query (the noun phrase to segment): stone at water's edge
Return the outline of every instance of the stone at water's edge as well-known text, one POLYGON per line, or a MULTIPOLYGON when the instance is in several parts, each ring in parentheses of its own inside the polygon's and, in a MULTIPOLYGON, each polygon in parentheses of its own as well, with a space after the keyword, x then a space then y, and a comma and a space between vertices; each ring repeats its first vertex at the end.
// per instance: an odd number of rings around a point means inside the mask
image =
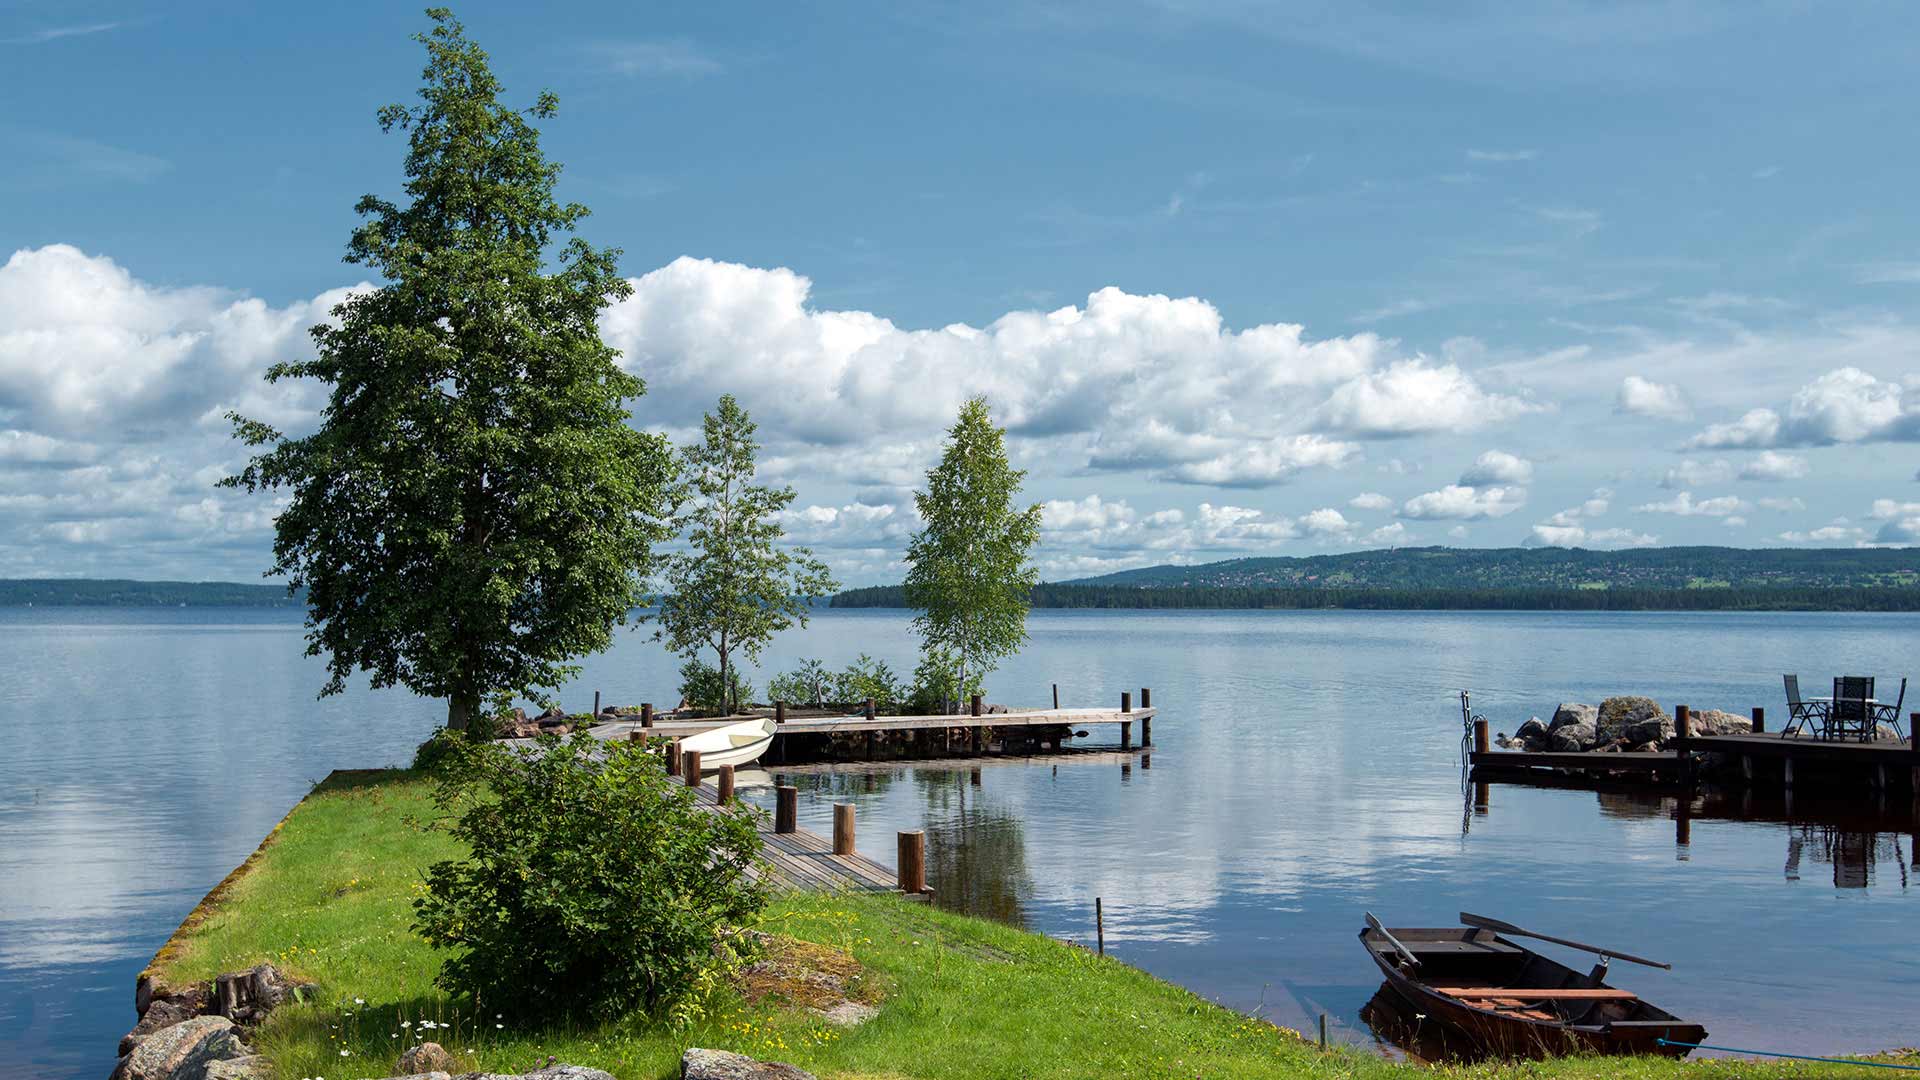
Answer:
POLYGON ((264 1056, 252 1055, 231 1059, 211 1062, 206 1067, 204 1080, 272 1080, 273 1072, 271 1064, 264 1056))
POLYGON ((1599 707, 1596 725, 1596 741, 1602 743, 1616 742, 1626 737, 1628 728, 1632 725, 1656 716, 1663 716, 1666 712, 1658 703, 1648 697, 1633 695, 1622 695, 1605 699, 1599 707))
POLYGON ((1593 705, 1569 702, 1558 704, 1551 720, 1546 726, 1548 731, 1573 724, 1583 724, 1593 728, 1598 726, 1598 709, 1593 705))
POLYGON ((394 1072, 395 1076, 403 1076, 430 1073, 453 1073, 459 1066, 452 1054, 436 1042, 428 1041, 412 1046, 401 1054, 394 1072))
POLYGON ((1621 738, 1631 744, 1654 743, 1664 743, 1675 735, 1676 731, 1673 719, 1663 712, 1633 721, 1625 726, 1621 738))
POLYGON ((220 1016, 199 1016, 157 1031, 142 1039, 115 1071, 115 1080, 207 1080, 207 1066, 212 1062, 250 1056, 231 1021, 220 1016))
POLYGON ((144 1014, 134 1028, 122 1038, 118 1051, 121 1056, 129 1054, 140 1042, 155 1032, 183 1022, 198 1014, 189 1005, 169 997, 155 997, 150 999, 144 1014))
POLYGON ((1746 734, 1752 731, 1752 722, 1750 717, 1715 709, 1690 714, 1690 729, 1693 735, 1713 735, 1746 734))
POLYGON ((1579 752, 1587 749, 1595 743, 1595 729, 1591 724, 1576 722, 1555 727, 1549 732, 1547 743, 1550 750, 1558 752, 1579 752))
POLYGON ((1544 740, 1550 732, 1547 726, 1536 715, 1520 725, 1514 734, 1513 739, 1521 741, 1544 740))
POLYGON ((681 1080, 815 1080, 812 1074, 783 1063, 764 1063, 743 1055, 725 1051, 691 1048, 683 1054, 681 1062, 681 1080))

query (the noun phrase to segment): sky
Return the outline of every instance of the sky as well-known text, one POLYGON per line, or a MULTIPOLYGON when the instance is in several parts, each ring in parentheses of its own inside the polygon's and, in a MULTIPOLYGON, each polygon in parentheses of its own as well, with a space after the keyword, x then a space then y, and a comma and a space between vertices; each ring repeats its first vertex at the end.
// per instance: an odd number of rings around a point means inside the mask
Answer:
MULTIPOLYGON (((1036 562, 1052 581, 1151 564, 1401 546, 1845 546, 1920 542, 1920 139, 1920 8, 1900 4, 1698 3, 1383 4, 1166 0, 953 5, 897 0, 886 4, 456 5, 517 104, 551 88, 562 102, 542 144, 564 167, 559 194, 593 209, 580 234, 618 249, 635 294, 607 311, 602 330, 648 387, 633 422, 685 441, 720 394, 733 392, 761 425, 763 477, 797 490, 785 525, 852 585, 897 581, 919 484, 961 400, 984 394, 1045 517, 1036 562)), ((269 565, 275 500, 214 488, 245 459, 222 416, 235 407, 298 433, 314 424, 323 389, 264 385, 267 366, 306 355, 308 329, 352 290, 380 284, 341 259, 362 193, 398 194, 405 137, 379 131, 374 111, 417 90, 424 14, 403 4, 0 3, 0 575, 253 580, 269 565)))

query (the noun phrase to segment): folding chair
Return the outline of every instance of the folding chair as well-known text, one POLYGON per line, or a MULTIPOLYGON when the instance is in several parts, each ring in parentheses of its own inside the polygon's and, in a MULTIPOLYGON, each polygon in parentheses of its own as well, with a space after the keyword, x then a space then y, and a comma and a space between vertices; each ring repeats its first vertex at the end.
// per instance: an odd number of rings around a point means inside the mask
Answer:
POLYGON ((1802 700, 1797 674, 1786 674, 1783 678, 1789 709, 1789 719, 1783 730, 1783 735, 1793 735, 1811 724, 1818 724, 1824 729, 1825 713, 1822 703, 1802 700))

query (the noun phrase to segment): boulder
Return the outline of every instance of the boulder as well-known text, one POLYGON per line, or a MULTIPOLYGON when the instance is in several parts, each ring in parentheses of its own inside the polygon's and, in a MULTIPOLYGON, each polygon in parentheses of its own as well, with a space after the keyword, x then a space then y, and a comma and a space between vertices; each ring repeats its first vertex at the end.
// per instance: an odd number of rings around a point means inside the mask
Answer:
POLYGON ((1514 734, 1513 739, 1523 742, 1538 739, 1545 739, 1549 733, 1549 728, 1535 715, 1519 726, 1514 734))
POLYGON ((262 1055, 250 1055, 229 1059, 210 1062, 205 1069, 205 1080, 271 1080, 274 1074, 270 1061, 262 1055))
POLYGON ((1625 737, 1628 726, 1657 715, 1663 715, 1664 711, 1658 703, 1646 696, 1613 696, 1603 701, 1599 707, 1596 723, 1597 739, 1601 742, 1611 742, 1625 737))
POLYGON ((743 1055, 726 1051, 690 1048, 683 1055, 681 1062, 681 1080, 815 1080, 812 1074, 783 1063, 764 1063, 743 1055))
POLYGON ((1546 726, 1549 731, 1562 727, 1576 724, 1597 725, 1598 710, 1595 706, 1579 703, 1562 703, 1557 706, 1552 718, 1546 726))
POLYGON ((296 984, 271 964, 261 964, 251 969, 223 974, 215 978, 213 1012, 243 1025, 256 1025, 272 1010, 313 990, 312 984, 296 984))
POLYGON ((1595 728, 1590 724, 1574 722, 1557 726, 1550 730, 1547 741, 1547 749, 1557 752, 1575 752, 1584 751, 1595 744, 1595 728))
POLYGON ((206 1080, 208 1064, 250 1056, 231 1020, 220 1016, 198 1016, 148 1034, 131 1051, 115 1074, 125 1080, 206 1080))
POLYGON ((452 1054, 436 1042, 427 1041, 410 1047, 400 1055, 395 1072, 395 1076, 401 1076, 431 1073, 451 1073, 457 1070, 458 1063, 452 1054))
POLYGON ((1751 732, 1752 726, 1750 717, 1715 709, 1711 709, 1690 714, 1690 732, 1695 735, 1713 735, 1746 734, 1751 732))
POLYGON ((154 1032, 185 1021, 196 1015, 177 1002, 166 999, 156 999, 150 1003, 146 1013, 133 1028, 120 1041, 118 1051, 123 1056, 127 1054, 147 1036, 154 1032))
POLYGON ((1664 743, 1675 735, 1675 727, 1672 719, 1664 713, 1658 713, 1628 723, 1623 730, 1621 737, 1627 744, 1664 743))

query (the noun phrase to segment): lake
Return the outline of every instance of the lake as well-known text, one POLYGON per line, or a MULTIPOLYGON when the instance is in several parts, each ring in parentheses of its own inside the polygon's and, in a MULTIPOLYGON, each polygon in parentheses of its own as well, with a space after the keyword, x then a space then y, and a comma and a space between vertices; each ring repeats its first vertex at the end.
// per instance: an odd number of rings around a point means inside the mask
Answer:
MULTIPOLYGON (((1042 705, 1057 682, 1064 706, 1117 704, 1120 691, 1151 687, 1159 710, 1151 766, 1021 760, 978 770, 912 766, 879 775, 799 773, 802 824, 826 833, 835 800, 859 804, 861 849, 891 864, 894 829, 925 827, 938 901, 1090 944, 1095 897, 1103 898, 1110 953, 1232 1007, 1305 1029, 1327 1012, 1339 1039, 1373 1042, 1359 1014, 1380 981, 1355 937, 1366 909, 1400 925, 1447 925, 1463 909, 1673 962, 1671 974, 1618 963, 1614 980, 1709 1028, 1716 1044, 1798 1053, 1879 1049, 1911 1041, 1913 821, 1906 806, 1780 821, 1784 809, 1708 800, 1694 807, 1687 843, 1678 842, 1672 799, 1497 785, 1481 814, 1462 801, 1459 690, 1502 732, 1565 701, 1644 692, 1663 703, 1784 715, 1780 673, 1907 675, 1920 615, 1671 613, 1121 612, 1038 611, 1030 644, 989 680, 989 701, 1042 705)), ((316 702, 324 671, 304 650, 298 613, 267 610, 0 609, 0 707, 10 719, 8 752, 0 758, 0 1074, 102 1080, 132 1013, 133 978, 185 914, 317 780, 335 768, 401 764, 444 714, 442 703, 361 688, 316 702)), ((915 648, 904 612, 824 611, 765 655, 756 684, 805 655, 837 667, 864 651, 910 673, 915 648)), ((562 695, 563 704, 673 702, 675 662, 643 633, 627 632, 562 695)))

